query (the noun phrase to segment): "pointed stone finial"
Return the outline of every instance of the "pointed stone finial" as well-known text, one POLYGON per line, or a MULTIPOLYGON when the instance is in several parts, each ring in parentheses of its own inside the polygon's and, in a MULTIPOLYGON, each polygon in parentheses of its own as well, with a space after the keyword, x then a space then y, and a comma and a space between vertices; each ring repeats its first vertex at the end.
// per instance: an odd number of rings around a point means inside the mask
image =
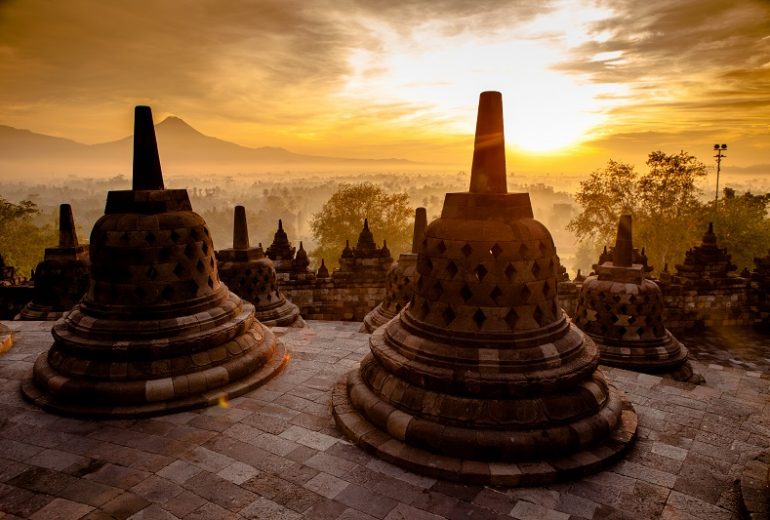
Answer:
POLYGON ((632 264, 632 255, 633 251, 632 240, 632 219, 631 215, 621 215, 619 222, 615 248, 614 247, 613 265, 621 267, 630 267, 632 264))
POLYGON ((233 244, 233 249, 249 249, 249 241, 246 216, 245 207, 241 205, 237 205, 234 210, 233 244))
POLYGON ((369 231, 368 218, 365 218, 363 229, 365 231, 369 231))
POLYGON ((282 219, 279 219, 278 224, 278 229, 279 231, 283 231, 283 228, 282 219))
POLYGON ((133 171, 133 190, 164 190, 164 184, 153 123, 151 108, 147 106, 135 106, 135 113, 133 171))
POLYGON ((420 243, 422 242, 427 224, 427 215, 426 208, 422 207, 418 207, 415 211, 415 218, 412 245, 411 253, 417 253, 420 243))
POLYGON ((502 99, 501 92, 487 91, 480 94, 471 174, 470 193, 507 193, 503 118, 502 99))
POLYGON ((70 204, 60 204, 59 227, 59 247, 77 247, 78 243, 72 211, 70 204))
POLYGON ((708 232, 709 234, 713 234, 713 222, 709 222, 708 227, 708 232))
POLYGON ((323 258, 321 264, 317 272, 317 278, 329 278, 329 273, 328 269, 325 265, 325 262, 323 258))

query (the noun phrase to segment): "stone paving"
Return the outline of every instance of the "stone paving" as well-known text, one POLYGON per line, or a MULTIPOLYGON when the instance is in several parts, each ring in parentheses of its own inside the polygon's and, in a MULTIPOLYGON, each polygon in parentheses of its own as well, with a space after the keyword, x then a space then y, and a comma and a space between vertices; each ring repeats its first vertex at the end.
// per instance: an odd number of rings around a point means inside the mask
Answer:
MULTIPOLYGON (((577 481, 538 488, 503 489, 447 483, 409 473, 369 456, 347 442, 334 427, 329 410, 331 387, 340 375, 356 365, 367 351, 368 335, 357 333, 360 323, 310 321, 305 329, 277 329, 293 356, 285 372, 261 388, 218 407, 142 420, 83 421, 44 413, 22 400, 18 381, 28 373, 37 354, 50 345, 50 322, 2 322, 15 331, 15 346, 0 357, 0 499, 0 518, 64 519, 233 519, 237 518, 339 520, 368 519, 405 520, 454 519, 725 519, 738 518, 737 479, 745 464, 770 446, 769 377, 758 370, 696 360, 692 366, 706 377, 706 384, 698 386, 617 369, 606 369, 613 381, 628 394, 639 415, 639 440, 626 459, 609 470, 577 481)), ((739 357, 744 362, 752 362, 745 348, 739 357)))

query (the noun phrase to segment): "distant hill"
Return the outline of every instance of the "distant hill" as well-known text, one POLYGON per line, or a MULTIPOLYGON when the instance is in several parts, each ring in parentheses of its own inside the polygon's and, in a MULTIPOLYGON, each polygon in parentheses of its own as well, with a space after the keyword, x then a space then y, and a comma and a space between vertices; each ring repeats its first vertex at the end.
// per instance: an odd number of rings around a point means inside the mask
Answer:
MULTIPOLYGON (((297 154, 280 147, 251 148, 202 134, 183 120, 172 116, 155 125, 161 160, 164 170, 172 173, 197 173, 210 172, 225 173, 240 172, 249 173, 271 169, 320 170, 361 168, 369 170, 402 167, 417 167, 419 163, 403 159, 357 159, 316 156, 297 154)), ((7 126, 0 124, 0 180, 9 180, 14 174, 47 176, 53 174, 79 174, 112 176, 117 173, 130 171, 132 155, 132 136, 120 140, 90 145, 7 126)))

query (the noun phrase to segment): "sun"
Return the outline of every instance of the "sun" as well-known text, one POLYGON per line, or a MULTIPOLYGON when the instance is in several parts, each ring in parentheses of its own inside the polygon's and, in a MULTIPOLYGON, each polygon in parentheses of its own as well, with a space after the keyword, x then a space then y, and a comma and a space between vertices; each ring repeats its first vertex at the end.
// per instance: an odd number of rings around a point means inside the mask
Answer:
MULTIPOLYGON (((590 137, 591 131, 603 123, 614 86, 596 84, 559 70, 558 65, 568 59, 565 46, 581 44, 579 31, 564 34, 557 45, 552 38, 537 37, 546 28, 535 25, 529 29, 536 35, 521 34, 521 29, 491 35, 472 33, 449 33, 431 25, 415 28, 409 38, 376 21, 371 21, 369 27, 381 44, 375 51, 359 47, 349 58, 351 73, 343 90, 344 95, 366 100, 417 107, 417 114, 399 116, 393 123, 408 126, 431 119, 437 122, 435 131, 456 134, 473 128, 478 93, 487 89, 503 92, 507 144, 519 150, 536 154, 557 151, 576 145, 590 137)), ((564 17, 572 18, 571 10, 565 10, 564 17)))

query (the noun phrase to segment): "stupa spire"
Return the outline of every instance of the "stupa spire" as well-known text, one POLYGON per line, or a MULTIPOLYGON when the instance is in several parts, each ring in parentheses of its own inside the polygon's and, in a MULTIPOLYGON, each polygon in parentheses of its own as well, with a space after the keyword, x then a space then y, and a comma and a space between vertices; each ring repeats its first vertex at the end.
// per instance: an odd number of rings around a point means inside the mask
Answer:
POLYGON ((243 205, 237 205, 234 210, 233 246, 233 249, 249 249, 249 242, 245 208, 243 205))
POLYGON ((153 123, 151 108, 147 106, 135 106, 135 113, 133 171, 133 190, 164 190, 164 185, 158 150, 153 123))
POLYGON ((613 264, 619 267, 630 267, 632 264, 633 247, 632 242, 632 219, 631 215, 622 215, 619 221, 615 249, 614 247, 613 264))
POLYGON ((60 204, 59 227, 59 247, 77 247, 78 244, 73 215, 70 204, 60 204))
POLYGON ((470 193, 506 193, 507 189, 505 155, 502 98, 501 92, 487 91, 480 94, 472 166, 470 188, 470 193))
POLYGON ((411 252, 417 254, 420 243, 424 236, 425 230, 427 226, 427 215, 426 208, 422 207, 418 207, 415 211, 415 219, 411 252))

